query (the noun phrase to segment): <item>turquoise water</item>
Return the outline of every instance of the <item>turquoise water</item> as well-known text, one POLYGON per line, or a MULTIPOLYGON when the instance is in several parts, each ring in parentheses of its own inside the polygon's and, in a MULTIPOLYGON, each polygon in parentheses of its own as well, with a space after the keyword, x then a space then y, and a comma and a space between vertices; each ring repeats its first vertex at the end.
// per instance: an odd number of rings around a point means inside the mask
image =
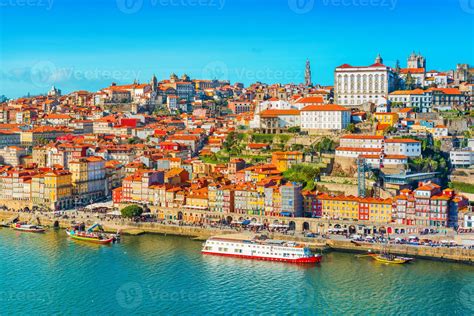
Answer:
POLYGON ((250 314, 437 314, 474 315, 474 266, 418 260, 410 265, 384 265, 365 258, 355 258, 353 254, 332 253, 325 255, 323 264, 313 267, 200 255, 201 243, 180 237, 147 235, 138 237, 124 236, 122 243, 109 246, 97 246, 67 239, 63 231, 51 231, 43 235, 17 232, 9 229, 0 229, 0 314, 59 314, 63 315, 90 314, 250 314))

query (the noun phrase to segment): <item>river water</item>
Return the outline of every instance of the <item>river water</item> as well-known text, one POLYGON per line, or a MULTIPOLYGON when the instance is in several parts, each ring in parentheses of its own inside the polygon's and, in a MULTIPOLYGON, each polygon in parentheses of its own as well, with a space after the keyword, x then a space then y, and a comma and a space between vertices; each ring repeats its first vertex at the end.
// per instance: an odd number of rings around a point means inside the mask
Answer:
POLYGON ((316 266, 307 266, 200 255, 201 243, 187 238, 155 235, 124 236, 121 243, 108 246, 98 246, 68 239, 63 230, 51 231, 44 234, 23 233, 4 228, 0 232, 0 314, 66 315, 89 314, 190 314, 194 315, 227 314, 299 314, 358 314, 402 314, 474 315, 474 267, 460 264, 420 260, 408 265, 388 265, 377 263, 368 258, 358 258, 351 254, 333 252, 324 255, 323 263, 316 266))

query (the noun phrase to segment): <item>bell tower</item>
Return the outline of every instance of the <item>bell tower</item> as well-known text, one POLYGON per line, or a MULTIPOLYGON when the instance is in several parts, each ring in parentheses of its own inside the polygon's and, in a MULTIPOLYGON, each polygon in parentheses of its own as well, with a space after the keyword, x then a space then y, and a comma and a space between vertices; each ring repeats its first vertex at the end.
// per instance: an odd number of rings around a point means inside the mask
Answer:
POLYGON ((306 86, 310 86, 312 85, 311 74, 310 62, 307 58, 305 70, 305 84, 306 86))
POLYGON ((379 64, 383 64, 383 59, 380 54, 378 54, 375 60, 376 65, 377 63, 379 64))

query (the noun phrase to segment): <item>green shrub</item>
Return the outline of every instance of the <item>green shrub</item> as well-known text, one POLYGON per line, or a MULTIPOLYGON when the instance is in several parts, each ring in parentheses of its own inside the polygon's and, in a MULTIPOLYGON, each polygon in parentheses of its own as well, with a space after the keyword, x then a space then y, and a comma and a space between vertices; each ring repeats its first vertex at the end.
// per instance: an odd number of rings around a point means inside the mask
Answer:
POLYGON ((143 209, 141 206, 137 205, 131 205, 124 207, 121 211, 121 213, 122 217, 129 218, 137 217, 139 216, 143 213, 143 209))

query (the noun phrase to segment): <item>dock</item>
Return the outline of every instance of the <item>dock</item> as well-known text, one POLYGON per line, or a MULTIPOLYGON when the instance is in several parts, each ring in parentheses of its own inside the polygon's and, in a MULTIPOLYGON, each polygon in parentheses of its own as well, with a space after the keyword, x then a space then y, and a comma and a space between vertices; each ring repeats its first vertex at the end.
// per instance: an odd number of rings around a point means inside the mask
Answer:
MULTIPOLYGON (((272 239, 299 242, 314 251, 335 251, 359 253, 367 253, 369 250, 374 251, 380 251, 383 246, 390 252, 394 254, 418 258, 474 264, 474 249, 469 249, 457 247, 439 247, 404 245, 391 244, 387 246, 375 243, 361 242, 355 243, 348 239, 342 240, 315 238, 310 238, 302 236, 276 233, 263 232, 268 238, 272 239)), ((136 223, 128 221, 124 222, 117 220, 101 222, 102 225, 107 232, 117 232, 118 230, 125 235, 158 234, 188 237, 202 241, 214 236, 227 236, 232 235, 232 238, 252 239, 255 233, 247 232, 238 232, 232 229, 223 229, 208 227, 168 225, 157 223, 148 223, 146 222, 136 223)), ((52 219, 42 215, 35 215, 35 217, 43 226, 63 228, 70 228, 73 224, 73 220, 69 219, 52 219)), ((0 211, 0 222, 16 220, 28 221, 32 218, 32 214, 0 211)), ((91 217, 85 221, 85 225, 91 225, 98 220, 91 217)))

